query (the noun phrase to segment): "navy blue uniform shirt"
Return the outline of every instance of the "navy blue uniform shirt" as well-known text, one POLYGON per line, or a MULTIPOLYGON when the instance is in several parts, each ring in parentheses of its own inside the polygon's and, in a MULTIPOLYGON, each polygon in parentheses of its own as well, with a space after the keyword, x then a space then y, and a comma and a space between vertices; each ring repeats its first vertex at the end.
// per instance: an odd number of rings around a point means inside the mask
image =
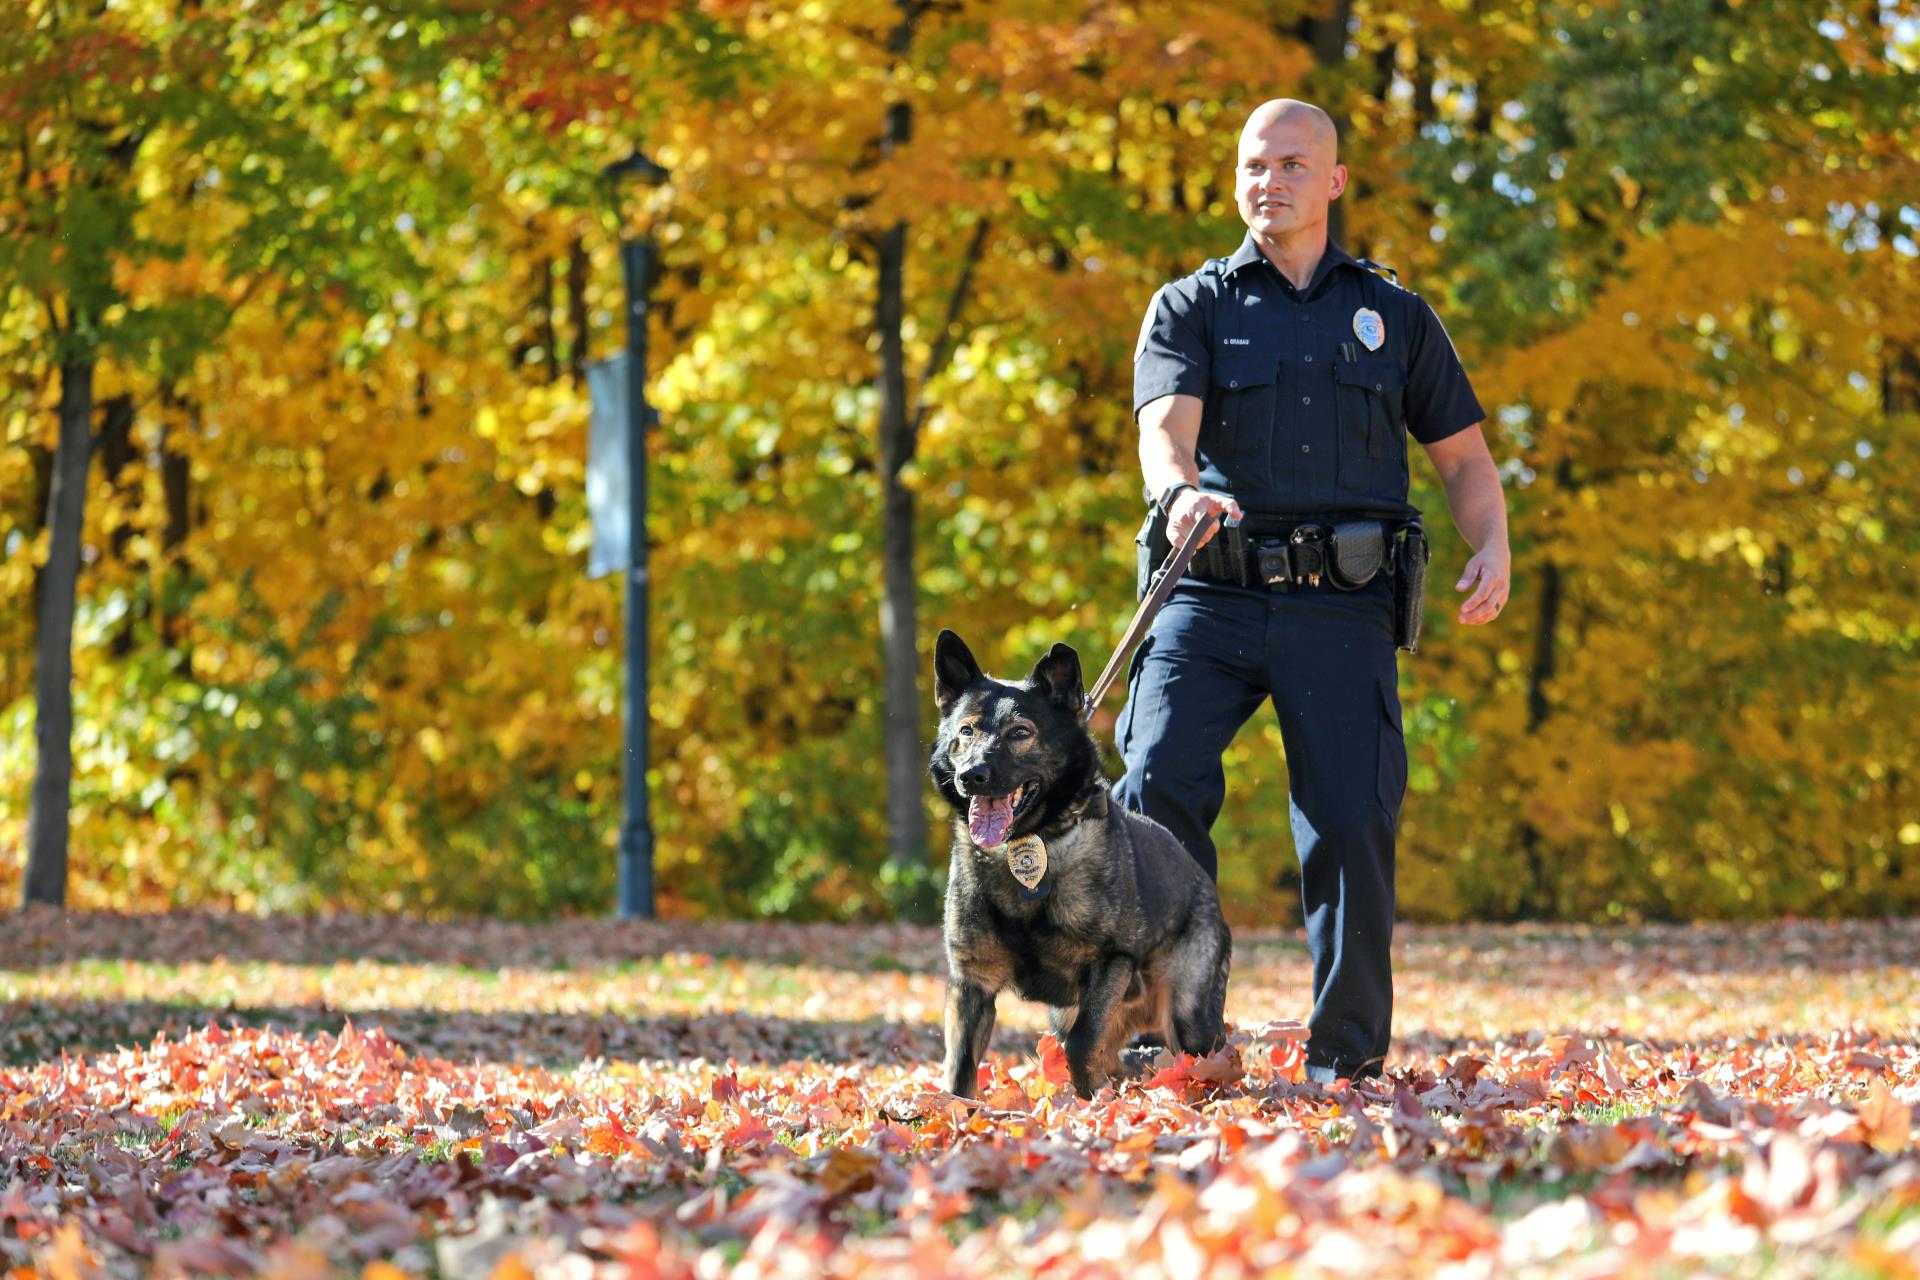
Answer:
POLYGON ((1307 288, 1298 290, 1263 256, 1249 233, 1237 251, 1159 289, 1149 307, 1135 355, 1134 411, 1167 394, 1192 395, 1205 403, 1196 456, 1201 487, 1234 495, 1248 515, 1287 518, 1366 516, 1397 519, 1416 514, 1408 502, 1407 435, 1429 445, 1485 418, 1445 329, 1428 304, 1415 293, 1388 282, 1330 242, 1307 288))

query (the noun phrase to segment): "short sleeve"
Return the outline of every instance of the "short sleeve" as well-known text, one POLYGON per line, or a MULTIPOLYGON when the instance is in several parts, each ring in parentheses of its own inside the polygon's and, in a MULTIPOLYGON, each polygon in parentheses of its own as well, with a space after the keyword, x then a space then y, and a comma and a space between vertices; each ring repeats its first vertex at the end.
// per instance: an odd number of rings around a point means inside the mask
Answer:
POLYGON ((1207 326, 1194 276, 1164 286, 1155 293, 1144 317, 1134 353, 1134 414, 1153 401, 1173 393, 1203 398, 1207 395, 1211 363, 1207 326))
POLYGON ((1410 435, 1423 444, 1433 444, 1482 421, 1486 415, 1473 390, 1446 329, 1425 299, 1415 297, 1409 354, 1406 414, 1410 435))

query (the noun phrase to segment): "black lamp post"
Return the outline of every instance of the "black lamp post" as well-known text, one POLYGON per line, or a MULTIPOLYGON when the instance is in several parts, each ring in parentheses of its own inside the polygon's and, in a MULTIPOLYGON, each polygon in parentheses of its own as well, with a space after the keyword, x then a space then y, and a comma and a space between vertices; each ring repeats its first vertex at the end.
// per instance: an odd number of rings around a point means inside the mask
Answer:
POLYGON ((617 915, 621 918, 654 918, 653 841, 647 781, 649 727, 648 644, 648 549, 646 517, 646 431, 656 417, 645 399, 649 304, 658 253, 650 218, 635 219, 635 204, 646 214, 658 212, 652 191, 665 185, 670 172, 638 152, 603 169, 608 204, 619 228, 628 322, 626 376, 630 564, 626 597, 627 667, 625 731, 624 814, 619 840, 617 915))

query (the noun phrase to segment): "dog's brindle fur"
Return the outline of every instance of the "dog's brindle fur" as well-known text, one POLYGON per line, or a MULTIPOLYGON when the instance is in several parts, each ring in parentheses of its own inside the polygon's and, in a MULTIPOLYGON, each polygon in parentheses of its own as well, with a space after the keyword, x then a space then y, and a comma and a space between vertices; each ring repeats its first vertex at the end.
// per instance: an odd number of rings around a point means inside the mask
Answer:
POLYGON ((1075 1090, 1085 1098, 1118 1072, 1120 1048, 1139 1032, 1151 1033, 1173 1050, 1205 1055, 1220 1047, 1231 942, 1214 885, 1167 829, 1112 802, 1086 720, 1079 659, 1071 647, 1056 643, 1021 684, 988 679, 958 635, 943 630, 935 651, 936 702, 942 717, 929 768, 936 787, 957 812, 943 924, 949 969, 944 1080, 951 1093, 970 1098, 995 1022, 995 996, 1004 986, 1050 1006, 1052 1031, 1063 1043, 1075 1090), (984 849, 972 839, 967 818, 970 796, 1011 796, 1025 783, 1038 788, 1016 811, 1005 841, 1037 833, 1046 844, 1048 867, 1038 900, 1023 899, 1002 847, 984 849))

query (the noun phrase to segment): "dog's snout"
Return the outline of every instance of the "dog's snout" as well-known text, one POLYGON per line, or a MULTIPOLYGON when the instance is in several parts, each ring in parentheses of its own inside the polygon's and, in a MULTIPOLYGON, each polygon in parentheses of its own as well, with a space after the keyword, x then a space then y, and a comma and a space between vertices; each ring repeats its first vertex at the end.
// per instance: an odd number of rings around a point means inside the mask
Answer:
POLYGON ((970 792, 975 791, 986 784, 990 775, 990 768, 984 763, 976 763, 958 772, 958 781, 970 792))

